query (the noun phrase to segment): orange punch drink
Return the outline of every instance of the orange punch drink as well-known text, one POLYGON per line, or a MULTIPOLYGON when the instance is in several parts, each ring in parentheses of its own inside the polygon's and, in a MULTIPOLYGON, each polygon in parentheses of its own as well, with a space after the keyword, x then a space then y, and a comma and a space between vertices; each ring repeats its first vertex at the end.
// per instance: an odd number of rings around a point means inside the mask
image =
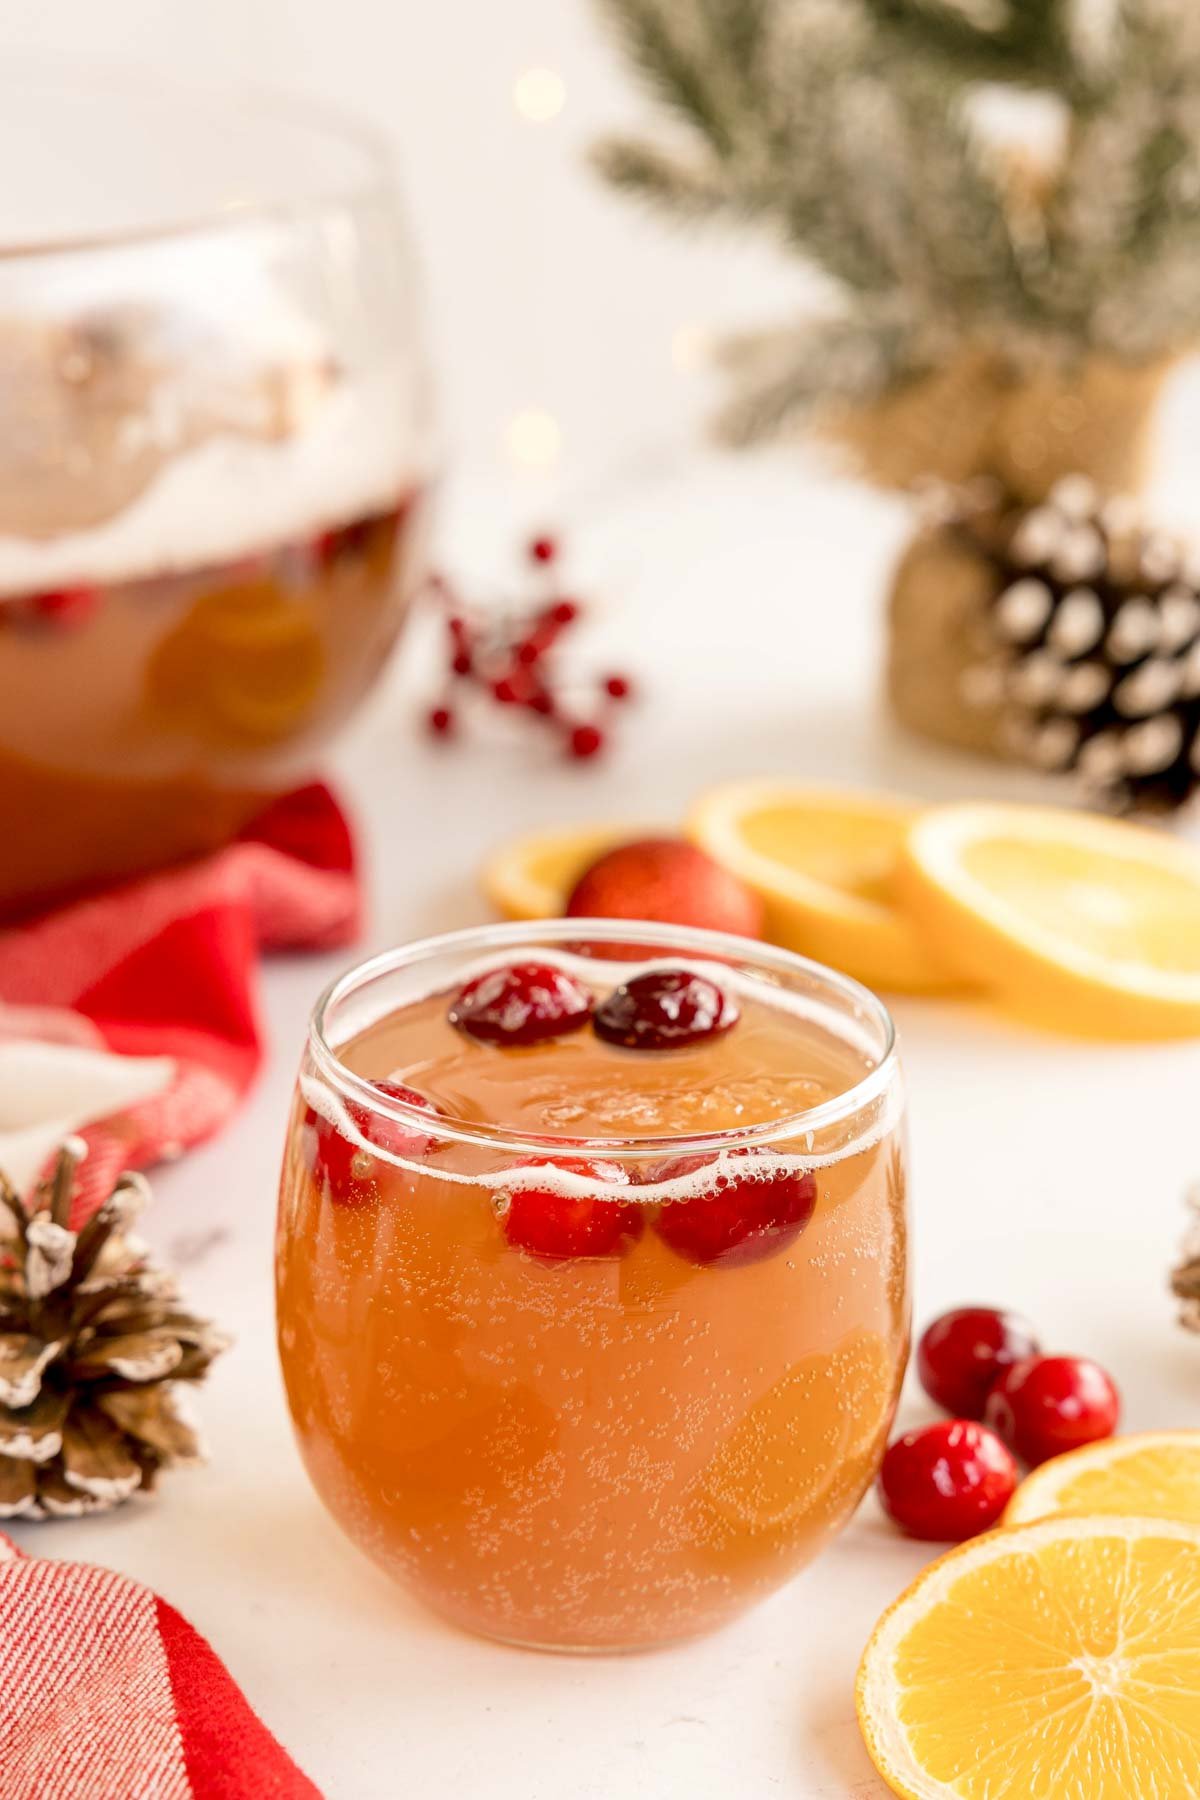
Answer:
POLYGON ((367 1555, 443 1615, 478 1633, 526 1645, 569 1650, 627 1649, 677 1640, 715 1627, 781 1586, 846 1522, 878 1468, 905 1363, 909 1321, 901 1080, 887 1011, 866 989, 813 963, 747 940, 656 925, 570 920, 459 932, 374 959, 335 983, 316 1008, 299 1080, 283 1169, 277 1248, 278 1338, 290 1407, 305 1465, 330 1512, 367 1555))

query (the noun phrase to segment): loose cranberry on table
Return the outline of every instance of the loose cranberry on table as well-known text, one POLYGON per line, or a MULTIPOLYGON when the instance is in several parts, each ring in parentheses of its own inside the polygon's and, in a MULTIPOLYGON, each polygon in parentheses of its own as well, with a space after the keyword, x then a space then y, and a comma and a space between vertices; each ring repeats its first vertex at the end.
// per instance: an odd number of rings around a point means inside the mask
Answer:
MULTIPOLYGON (((642 1235, 645 1209, 637 1203, 566 1191, 547 1182, 546 1186, 519 1186, 503 1196, 503 1229, 509 1244, 548 1261, 618 1256, 642 1235)), ((622 1166, 606 1160, 531 1158, 517 1168, 544 1168, 570 1173, 607 1186, 626 1186, 629 1177, 622 1166)))
MULTIPOLYGON (((760 1152, 748 1149, 728 1153, 725 1172, 714 1175, 713 1185, 682 1199, 665 1201, 654 1224, 658 1237, 678 1255, 698 1265, 740 1266, 774 1256, 795 1240, 808 1224, 816 1203, 816 1181, 811 1172, 790 1170, 767 1162, 760 1152), (734 1159, 745 1159, 745 1177, 727 1172, 734 1159)), ((715 1165, 709 1157, 697 1156, 676 1158, 656 1171, 655 1181, 670 1182, 715 1165)))
POLYGON ((997 1524, 1018 1483, 1019 1472, 1013 1455, 992 1431, 972 1420, 957 1419, 939 1422, 904 1434, 892 1443, 885 1454, 878 1479, 879 1499, 890 1518, 911 1537, 932 1541, 959 1542, 997 1524))
POLYGON ((631 1049, 655 1051, 689 1047, 726 1032, 737 1023, 741 1012, 735 1000, 712 980, 688 969, 657 969, 645 973, 614 989, 595 1009, 594 1030, 604 1041, 631 1049))
POLYGON ((702 851, 682 839, 651 838, 620 845, 603 854, 580 876, 566 903, 565 916, 641 919, 718 930, 754 938, 762 936, 763 906, 759 897, 702 851))
POLYGON ((990 1392, 985 1409, 985 1421, 1023 1461, 1034 1467, 1050 1458, 1112 1435, 1118 1425, 1120 1406, 1118 1391, 1106 1371, 1088 1358, 1068 1356, 1035 1356, 1020 1361, 1004 1372, 990 1392))
POLYGON ((1029 1324, 1017 1314, 975 1305, 946 1312, 932 1322, 921 1337, 917 1352, 918 1375, 925 1391, 935 1403, 956 1416, 982 1420, 988 1393, 1001 1374, 1015 1362, 1038 1354, 1040 1347, 1029 1324))
POLYGON ((450 1024, 477 1040, 512 1047, 525 1047, 564 1035, 582 1027, 592 1014, 593 997, 587 988, 564 970, 552 964, 529 961, 489 970, 467 982, 448 1010, 450 1024))
MULTIPOLYGON (((313 1134, 314 1173, 327 1183, 331 1198, 339 1204, 358 1205, 376 1192, 377 1165, 366 1149, 310 1106, 306 1111, 304 1122, 313 1134)), ((434 1138, 414 1125, 383 1115, 352 1101, 346 1107, 347 1114, 361 1136, 390 1155, 416 1157, 426 1154, 434 1138)), ((438 1109, 415 1089, 388 1079, 373 1084, 391 1099, 432 1114, 438 1109)))

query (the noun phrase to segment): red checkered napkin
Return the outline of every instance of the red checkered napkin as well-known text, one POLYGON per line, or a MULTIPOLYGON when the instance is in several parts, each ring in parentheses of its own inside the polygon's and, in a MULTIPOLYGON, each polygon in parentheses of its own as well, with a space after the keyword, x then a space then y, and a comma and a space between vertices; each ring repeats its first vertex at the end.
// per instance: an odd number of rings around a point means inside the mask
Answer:
POLYGON ((210 1134, 224 1122, 253 1078, 263 1051, 256 1001, 258 957, 262 950, 328 948, 352 939, 359 924, 359 889, 349 828, 330 790, 316 785, 292 793, 260 816, 238 841, 209 856, 77 902, 0 934, 0 1166, 23 1189, 67 1133, 80 1133, 89 1147, 81 1173, 75 1224, 104 1199, 120 1169, 145 1166, 210 1134))
POLYGON ((0 1533, 0 1795, 3 1800, 322 1800, 318 1789, 306 1778, 251 1708, 210 1646, 167 1602, 129 1578, 91 1565, 26 1557, 0 1533))

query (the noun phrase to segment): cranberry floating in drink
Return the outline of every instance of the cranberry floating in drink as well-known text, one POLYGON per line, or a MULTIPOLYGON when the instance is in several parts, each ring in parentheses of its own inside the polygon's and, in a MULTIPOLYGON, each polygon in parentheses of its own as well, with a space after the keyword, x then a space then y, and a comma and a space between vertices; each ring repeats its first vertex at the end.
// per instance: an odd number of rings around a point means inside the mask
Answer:
POLYGON ((543 962, 524 961, 491 968, 468 981, 451 1003, 448 1013, 449 1022, 462 1032, 478 1040, 515 1048, 539 1043, 581 1028, 592 1014, 593 998, 587 988, 563 969, 543 962))
POLYGON ((371 1557, 445 1615, 482 1634, 542 1647, 607 1648, 658 1644, 712 1628, 777 1588, 842 1526, 879 1467, 907 1351, 908 1318, 904 1161, 899 1074, 885 1010, 857 985, 783 952, 735 938, 636 921, 587 920, 570 919, 452 934, 381 959, 342 979, 317 1007, 304 1060, 281 1186, 277 1265, 279 1342, 292 1418, 309 1472, 332 1514, 371 1557))
POLYGON ((505 1237, 511 1245, 548 1259, 617 1255, 644 1231, 644 1209, 638 1203, 611 1196, 606 1190, 619 1189, 628 1183, 628 1174, 620 1163, 599 1160, 531 1158, 527 1164, 515 1164, 508 1188, 496 1191, 497 1211, 502 1218, 505 1237), (544 1177, 526 1175, 527 1169, 553 1171, 544 1177), (579 1177, 578 1187, 572 1185, 570 1177, 579 1177))
POLYGON ((655 1225, 662 1240, 679 1254, 696 1263, 729 1266, 775 1254, 800 1234, 812 1216, 817 1196, 817 1181, 813 1171, 789 1166, 775 1155, 743 1149, 732 1151, 724 1162, 702 1156, 677 1158, 659 1171, 658 1180, 679 1186, 683 1178, 703 1173, 704 1179, 697 1190, 664 1206, 655 1225))
POLYGON ((46 76, 7 84, 0 113, 0 154, 22 174, 0 196, 0 384, 5 406, 0 468, 0 917, 221 844, 286 789, 309 778, 324 744, 373 683, 399 630, 420 569, 431 442, 412 264, 384 155, 356 130, 256 101, 252 109, 160 83, 101 83, 46 76), (29 157, 28 144, 54 144, 56 155, 29 157))
POLYGON ((597 1034, 611 1044, 649 1051, 686 1048, 730 1030, 738 1022, 739 1008, 730 991, 702 972, 688 968, 653 969, 619 985, 603 999, 596 1010, 595 1027, 597 1034))

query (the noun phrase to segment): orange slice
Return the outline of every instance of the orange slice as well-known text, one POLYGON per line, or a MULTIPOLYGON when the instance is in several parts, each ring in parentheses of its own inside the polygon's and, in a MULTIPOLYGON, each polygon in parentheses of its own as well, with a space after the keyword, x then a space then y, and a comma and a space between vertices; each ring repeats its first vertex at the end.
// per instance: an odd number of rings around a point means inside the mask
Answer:
POLYGON ((879 1334, 857 1327, 833 1350, 804 1357, 750 1408, 700 1475, 700 1497, 733 1535, 778 1542, 824 1529, 860 1497, 878 1463, 895 1406, 904 1357, 879 1334))
POLYGON ((994 804, 961 804, 930 809, 913 822, 899 865, 900 889, 915 919, 965 977, 987 982, 1007 1004, 1042 1023, 1083 1034, 1119 1038, 1184 1036, 1200 1033, 1200 850, 1162 832, 1076 811, 994 804))
POLYGON ((1003 1517, 1006 1524, 1018 1524, 1048 1516, 1121 1514, 1182 1520, 1200 1527, 1200 1430, 1171 1430, 1111 1438, 1055 1458, 1038 1467, 1020 1484, 1003 1517))
POLYGON ((892 1791, 904 1800, 1192 1800, 1200 1795, 1200 1526, 1175 1520, 1062 1517, 990 1533, 933 1562, 880 1620, 864 1654, 857 1685, 858 1717, 870 1757, 892 1791))
POLYGON ((898 858, 917 813, 914 805, 890 796, 831 789, 810 789, 778 782, 749 781, 724 784, 706 793, 694 805, 685 830, 692 840, 761 895, 766 909, 766 935, 775 942, 843 970, 874 986, 925 992, 957 985, 896 900, 893 884, 898 858))
POLYGON ((645 826, 609 823, 534 833, 509 842, 497 849, 484 864, 479 879, 485 897, 505 918, 530 920, 560 916, 574 884, 587 867, 608 849, 648 834, 645 826))

